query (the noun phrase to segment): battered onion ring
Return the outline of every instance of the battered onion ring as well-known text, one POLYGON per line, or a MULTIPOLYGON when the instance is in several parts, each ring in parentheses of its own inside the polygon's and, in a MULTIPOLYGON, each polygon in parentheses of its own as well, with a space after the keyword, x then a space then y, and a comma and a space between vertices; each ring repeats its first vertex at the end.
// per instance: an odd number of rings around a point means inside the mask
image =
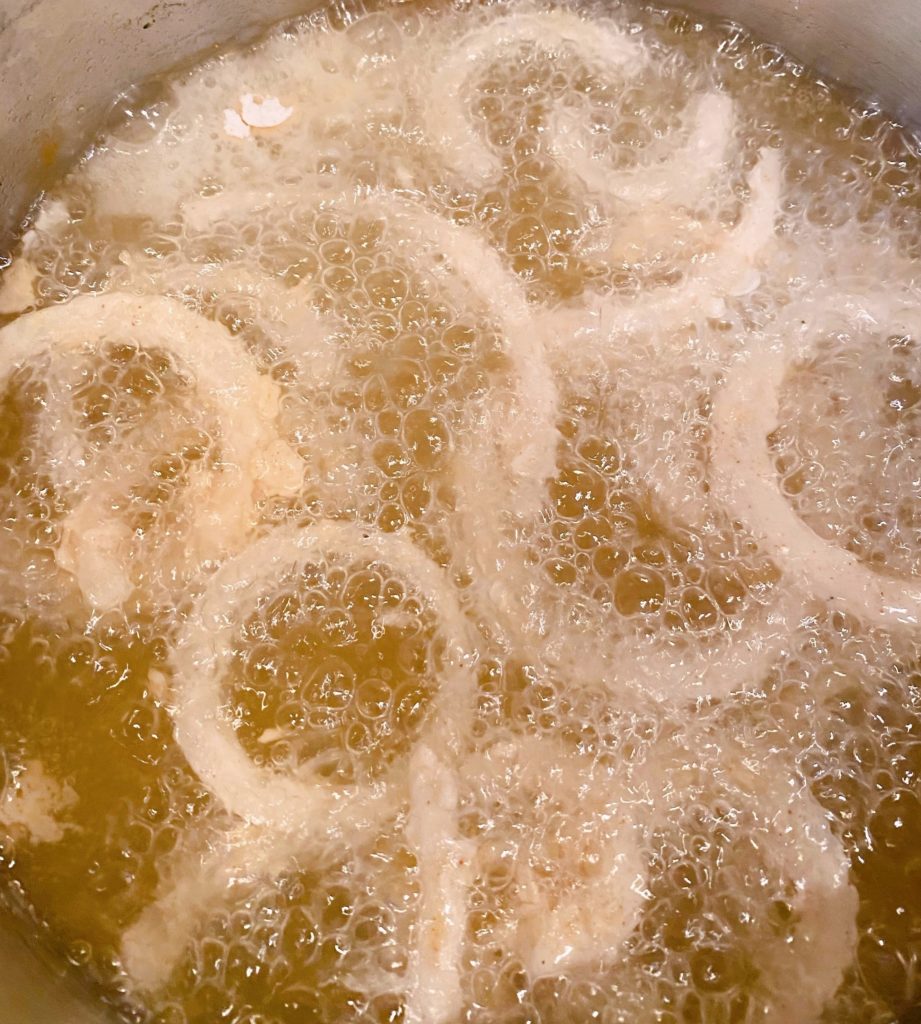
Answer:
POLYGON ((733 782, 750 792, 768 838, 764 841, 765 851, 770 850, 774 866, 792 883, 794 894, 791 900, 795 923, 790 941, 760 947, 757 953, 767 980, 759 983, 777 1020, 811 1024, 819 1019, 825 1005, 837 989, 856 952, 858 893, 848 880, 850 863, 840 841, 832 832, 825 812, 812 796, 806 784, 781 765, 762 765, 757 773, 748 767, 741 752, 728 771, 733 782))
MULTIPOLYGON (((547 361, 543 330, 535 329, 533 316, 518 280, 505 266, 498 254, 474 228, 458 225, 427 209, 416 199, 400 193, 374 191, 364 195, 342 194, 326 200, 321 207, 346 215, 379 217, 390 229, 385 245, 412 264, 419 262, 420 250, 428 255, 427 265, 436 281, 465 309, 475 297, 501 333, 516 382, 512 400, 501 407, 495 438, 490 441, 497 464, 502 464, 503 491, 511 486, 515 505, 524 513, 537 514, 545 481, 553 474, 557 439, 556 421, 558 400, 555 379, 547 361)), ((237 274, 216 270, 216 282, 254 294, 261 286, 237 274)), ((269 293, 269 301, 283 323, 292 302, 300 303, 299 287, 290 298, 283 290, 269 293)), ((244 216, 256 200, 248 193, 226 195, 226 204, 244 216)), ((329 351, 313 352, 308 346, 307 354, 313 358, 317 368, 312 375, 328 372, 329 351)), ((278 198, 282 203, 288 194, 281 192, 278 198)), ((209 276, 201 274, 200 283, 209 276)))
POLYGON ((640 64, 644 58, 643 48, 624 33, 596 22, 589 23, 565 9, 546 12, 500 16, 456 39, 449 39, 432 74, 425 79, 426 95, 423 99, 423 110, 428 136, 435 141, 454 171, 481 184, 499 172, 501 161, 483 142, 459 100, 464 94, 464 87, 473 70, 487 60, 517 46, 530 45, 545 51, 573 48, 592 63, 603 68, 630 68, 640 64))
POLYGON ((519 858, 516 875, 523 896, 523 910, 508 941, 524 962, 532 983, 540 978, 556 976, 616 958, 640 920, 645 900, 647 866, 636 833, 635 804, 626 798, 615 775, 579 757, 556 737, 508 734, 463 765, 464 776, 482 788, 488 802, 492 802, 491 791, 518 794, 523 801, 542 809, 548 797, 582 823, 581 813, 603 822, 604 835, 587 837, 588 850, 578 842, 561 854, 565 861, 566 878, 537 877, 528 854, 519 858))
MULTIPOLYGON (((810 321, 800 320, 772 344, 749 351, 731 366, 713 405, 711 455, 711 488, 732 516, 740 521, 791 579, 798 581, 803 590, 828 603, 831 608, 850 612, 871 625, 887 627, 921 624, 921 587, 915 582, 884 577, 863 564, 854 554, 818 536, 797 514, 781 491, 766 439, 778 426, 780 389, 789 367, 807 352, 814 321, 833 314, 858 325, 861 320, 893 326, 893 309, 876 298, 844 294, 832 296, 810 321)), ((911 309, 904 307, 895 314, 913 318, 911 309)))
MULTIPOLYGON (((749 179, 750 197, 736 225, 728 231, 712 253, 694 263, 681 283, 642 291, 638 296, 590 293, 578 304, 534 312, 533 319, 543 339, 552 366, 563 372, 589 376, 625 364, 637 366, 648 365, 648 346, 632 344, 634 338, 657 337, 659 359, 668 364, 669 333, 683 326, 724 317, 729 313, 727 300, 741 298, 758 288, 761 278, 760 262, 775 233, 775 223, 783 185, 783 163, 779 150, 763 149, 749 179)), ((733 339, 709 330, 695 341, 694 357, 700 362, 722 364, 733 339)), ((687 360, 690 353, 685 339, 674 357, 687 360)))
MULTIPOLYGON (((749 692, 763 687, 772 669, 789 650, 795 633, 805 616, 805 605, 799 594, 785 594, 773 605, 749 610, 744 619, 737 619, 730 628, 718 634, 661 636, 646 639, 629 635, 617 639, 585 633, 584 644, 575 651, 565 647, 546 659, 552 670, 566 678, 591 679, 622 697, 626 689, 665 704, 691 704, 701 700, 722 699, 739 692, 749 692)), ((521 641, 526 645, 531 637, 526 633, 521 641)))
POLYGON ((419 597, 435 614, 445 634, 445 665, 427 733, 446 755, 456 757, 461 734, 472 712, 476 685, 468 657, 470 630, 443 571, 406 539, 352 523, 329 521, 307 528, 286 528, 269 534, 223 566, 211 580, 185 624, 172 655, 175 736, 191 767, 227 810, 243 820, 194 870, 178 874, 130 927, 123 941, 121 961, 136 985, 149 991, 163 984, 192 935, 198 917, 235 881, 250 881, 278 873, 300 851, 320 859, 335 843, 353 840, 396 814, 401 803, 394 781, 410 785, 410 833, 419 850, 423 883, 421 920, 411 967, 409 1002, 418 1007, 419 1019, 428 1022, 451 990, 436 993, 422 972, 432 968, 448 981, 459 969, 452 956, 437 948, 433 934, 445 891, 456 914, 464 895, 452 872, 460 869, 461 854, 444 862, 446 844, 462 852, 462 841, 453 839, 457 809, 446 805, 442 794, 456 792, 456 776, 422 743, 399 781, 393 769, 381 784, 340 788, 319 777, 293 779, 253 765, 237 742, 232 723, 221 711, 220 678, 230 659, 233 633, 267 590, 307 561, 337 553, 384 564, 407 577, 419 597))
POLYGON ((735 227, 731 229, 713 254, 699 261, 681 284, 644 292, 637 300, 598 296, 589 302, 590 317, 580 325, 590 331, 583 336, 587 342, 596 331, 602 344, 617 344, 618 340, 629 333, 674 327, 700 319, 716 319, 726 315, 726 299, 749 295, 760 283, 759 258, 774 235, 775 222, 782 190, 782 158, 778 150, 762 149, 757 163, 749 177, 750 196, 735 227))
POLYGON ((461 305, 469 305, 471 294, 480 301, 502 334, 517 385, 510 403, 503 406, 492 438, 487 442, 480 436, 476 441, 494 449, 492 461, 501 464, 505 491, 511 489, 513 503, 522 513, 538 513, 545 483, 553 475, 558 435, 556 425, 558 402, 555 378, 546 358, 543 332, 535 329, 528 304, 516 277, 507 270, 497 252, 473 229, 456 224, 428 210, 419 203, 391 193, 374 193, 359 200, 342 199, 331 208, 378 216, 396 230, 387 239, 388 248, 417 260, 420 250, 427 251, 433 275, 461 305), (459 295, 458 278, 463 286, 459 295))
POLYGON ((619 688, 624 682, 660 701, 724 698, 733 693, 749 691, 762 685, 772 669, 789 650, 795 633, 804 616, 804 603, 798 594, 786 593, 768 607, 750 610, 737 626, 721 634, 697 638, 656 638, 654 642, 630 639, 620 642, 612 653, 610 666, 604 674, 608 684, 619 688))
MULTIPOLYGON (((113 293, 100 296, 81 296, 64 305, 47 308, 22 317, 0 331, 0 380, 5 380, 31 360, 64 352, 94 353, 107 343, 139 338, 147 346, 169 353, 181 371, 189 372, 205 389, 206 400, 216 408, 221 426, 221 464, 204 501, 195 507, 195 528, 206 549, 205 558, 226 552, 249 527, 259 482, 272 475, 279 439, 264 421, 277 407, 278 388, 259 372, 222 327, 198 317, 172 299, 113 293)), ((117 606, 132 593, 128 571, 132 555, 123 542, 129 539, 113 529, 110 549, 91 550, 76 537, 72 552, 63 554, 90 603, 101 608, 117 606), (81 568, 82 557, 90 560, 81 568)), ((78 501, 71 513, 76 522, 104 531, 112 523, 111 498, 119 483, 118 479, 78 501)), ((63 485, 82 455, 74 451, 70 439, 52 435, 60 461, 56 471, 63 485)))
MULTIPOLYGON (((781 155, 775 150, 763 150, 750 178, 751 199, 735 228, 708 264, 703 263, 683 285, 670 289, 659 289, 631 302, 598 295, 585 310, 566 310, 541 317, 547 347, 557 364, 580 367, 587 372, 634 358, 622 339, 633 333, 661 329, 699 312, 715 316, 726 311, 722 283, 741 272, 738 290, 749 290, 756 283, 745 276, 754 272, 755 259, 773 235, 782 177, 781 155)), ((658 651, 652 645, 628 640, 609 652, 609 645, 590 636, 596 675, 615 687, 625 680, 663 699, 685 700, 709 696, 724 696, 743 685, 746 678, 755 685, 768 670, 772 656, 782 653, 787 625, 793 625, 802 611, 798 604, 786 601, 783 607, 766 611, 766 621, 743 626, 738 636, 733 637, 716 659, 703 642, 667 642, 658 651)), ((499 528, 480 511, 473 532, 483 550, 481 562, 490 573, 503 566, 490 595, 508 620, 515 618, 522 596, 533 590, 533 583, 522 572, 516 572, 500 554, 499 528)), ((700 353, 704 360, 724 358, 725 353, 715 350, 700 353)), ((563 671, 573 670, 565 656, 556 662, 563 671)))
POLYGON ((732 99, 724 93, 706 92, 693 101, 687 139, 682 145, 670 147, 668 155, 652 163, 625 170, 612 169, 587 152, 586 141, 575 118, 562 111, 554 115, 550 128, 552 153, 563 163, 568 166, 590 191, 633 205, 648 203, 667 203, 677 206, 687 206, 699 201, 727 161, 734 123, 734 108, 732 99))
MULTIPOLYGON (((420 930, 410 960, 404 1017, 415 1024, 441 1024, 456 1017, 462 1010, 461 956, 466 933, 466 902, 474 879, 475 844, 459 838, 457 776, 427 745, 419 744, 413 759, 412 800, 406 834, 416 847, 422 883, 420 930)), ((508 941, 524 961, 532 982, 615 956, 638 923, 644 901, 645 871, 630 806, 624 801, 617 806, 624 818, 591 851, 595 872, 592 878, 581 878, 556 888, 546 879, 538 880, 528 863, 518 864, 524 912, 508 941)), ((511 736, 462 761, 460 773, 469 785, 515 791, 534 786, 564 807, 594 805, 606 820, 611 817, 612 803, 610 788, 584 772, 574 756, 552 737, 511 736)), ((577 877, 584 871, 586 851, 578 845, 572 849, 570 867, 577 877)))
POLYGON ((331 388, 337 371, 337 327, 331 319, 320 315, 311 302, 307 287, 303 282, 290 287, 268 273, 259 273, 234 263, 207 263, 190 272, 188 265, 166 270, 145 267, 135 274, 128 263, 126 286, 133 290, 153 289, 152 294, 166 293, 198 311, 215 302, 215 316, 221 303, 238 298, 252 302, 256 309, 255 323, 269 334, 281 357, 295 359, 300 377, 316 388, 331 388))
POLYGON ((237 741, 232 719, 222 707, 221 680, 231 658, 233 639, 241 621, 284 576, 311 560, 335 554, 384 564, 404 576, 434 614, 447 643, 442 683, 434 699, 433 714, 437 719, 444 704, 461 717, 472 703, 475 682, 468 663, 470 630, 444 572, 405 537, 346 522, 326 521, 307 528, 283 528, 270 533, 222 566, 209 582, 178 637, 171 659, 174 673, 174 721, 176 738, 191 767, 227 810, 252 824, 268 826, 282 833, 300 833, 305 840, 345 831, 352 834, 371 828, 393 812, 393 786, 386 780, 369 786, 336 787, 318 776, 296 779, 254 765, 237 741))
MULTIPOLYGON (((759 994, 758 1012, 768 1021, 816 1024, 828 1000, 834 995, 856 953, 858 893, 849 880, 850 862, 841 842, 830 827, 828 816, 780 750, 752 764, 732 722, 710 722, 697 732, 692 728, 685 742, 675 743, 671 732, 655 743, 644 760, 631 770, 631 782, 648 818, 666 818, 686 804, 725 800, 733 809, 751 814, 738 824, 739 836, 757 853, 761 867, 779 876, 793 912, 786 923, 789 934, 760 941, 753 952, 761 971, 756 983, 759 994)), ((721 852, 719 865, 733 868, 733 851, 721 852)))
POLYGON ((416 852, 420 883, 419 907, 405 984, 404 1020, 409 1024, 440 1024, 455 1017, 462 1010, 461 958, 467 927, 467 902, 472 881, 475 850, 472 841, 461 838, 458 821, 458 775, 425 743, 419 742, 413 752, 410 765, 410 805, 405 834, 416 852))
MULTIPOLYGON (((799 588, 787 586, 785 581, 770 591, 769 600, 760 607, 750 600, 744 613, 728 613, 729 629, 698 637, 678 633, 622 640, 612 654, 613 666, 602 673, 618 685, 626 681, 659 699, 725 698, 732 693, 758 688, 788 648, 806 613, 806 600, 799 588)), ((675 436, 674 423, 713 392, 705 386, 710 373, 691 382, 691 402, 686 395, 657 391, 658 404, 650 403, 648 414, 651 430, 631 451, 636 455, 636 478, 649 488, 656 505, 665 511, 666 521, 696 528, 717 510, 708 489, 703 453, 675 436)), ((684 382, 683 392, 687 392, 690 383, 684 382)))
MULTIPOLYGON (((503 15, 447 44, 448 54, 426 82, 428 93, 423 105, 428 136, 436 143, 453 170, 480 184, 497 174, 502 162, 483 142, 459 100, 473 69, 515 47, 529 45, 544 51, 559 52, 571 47, 589 64, 605 70, 620 69, 629 72, 638 68, 649 59, 644 47, 621 30, 596 23, 589 24, 570 11, 551 11, 503 15)), ((562 110, 552 114, 548 131, 551 152, 593 192, 631 204, 671 202, 681 207, 698 202, 727 160, 734 125, 733 100, 723 93, 706 92, 689 104, 687 140, 663 157, 641 167, 624 170, 611 169, 588 153, 584 130, 572 113, 562 110)))
MULTIPOLYGON (((623 696, 625 689, 665 703, 685 703, 711 698, 723 698, 737 691, 758 689, 785 652, 806 611, 800 590, 784 593, 772 605, 748 608, 743 616, 730 616, 730 628, 721 634, 656 636, 647 640, 635 634, 615 635, 604 621, 602 610, 571 618, 570 627, 580 630, 580 644, 565 642, 550 616, 539 608, 548 588, 539 568, 527 566, 521 556, 520 542, 513 543, 504 533, 512 533, 517 520, 513 508, 498 507, 495 492, 502 493, 502 479, 483 472, 483 462, 473 455, 459 460, 463 470, 465 532, 481 576, 489 581, 480 598, 494 612, 497 625, 508 647, 519 645, 527 651, 540 643, 547 668, 566 679, 590 681, 623 696)), ((580 598, 587 607, 597 607, 587 593, 580 598)))

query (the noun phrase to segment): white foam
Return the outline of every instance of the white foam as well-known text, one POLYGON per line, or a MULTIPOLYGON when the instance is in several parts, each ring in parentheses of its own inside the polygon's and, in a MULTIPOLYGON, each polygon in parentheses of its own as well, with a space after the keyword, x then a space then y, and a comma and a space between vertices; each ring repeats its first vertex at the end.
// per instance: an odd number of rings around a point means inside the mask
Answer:
POLYGON ((78 801, 78 795, 69 783, 59 781, 47 773, 41 762, 32 759, 13 770, 0 799, 0 823, 16 835, 23 831, 30 842, 42 844, 59 842, 67 829, 73 827, 66 819, 78 801))

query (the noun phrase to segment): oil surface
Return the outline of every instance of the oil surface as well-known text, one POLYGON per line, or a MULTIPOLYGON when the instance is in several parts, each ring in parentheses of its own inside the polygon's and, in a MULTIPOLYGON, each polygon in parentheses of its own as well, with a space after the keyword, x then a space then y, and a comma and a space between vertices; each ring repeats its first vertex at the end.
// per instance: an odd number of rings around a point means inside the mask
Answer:
POLYGON ((37 201, 32 224, 0 282, 0 768, 0 880, 4 901, 124 1019, 137 1024, 397 1024, 756 1024, 904 1024, 921 1019, 921 380, 919 162, 912 139, 873 105, 856 102, 742 29, 630 3, 555 7, 509 3, 334 6, 129 96, 84 161, 37 201))

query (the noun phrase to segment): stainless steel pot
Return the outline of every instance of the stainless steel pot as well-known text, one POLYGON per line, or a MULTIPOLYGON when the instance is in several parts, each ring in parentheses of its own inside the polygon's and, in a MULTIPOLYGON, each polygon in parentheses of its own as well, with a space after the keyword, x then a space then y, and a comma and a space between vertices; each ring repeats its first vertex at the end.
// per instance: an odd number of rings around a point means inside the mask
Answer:
MULTIPOLYGON (((311 0, 162 0, 151 5, 149 0, 0 0, 0 257, 26 211, 27 202, 83 148, 119 92, 156 73, 205 53, 228 40, 248 38, 270 23, 305 11, 311 0)), ((910 125, 921 125, 921 3, 917 0, 736 0, 690 0, 691 8, 736 19, 758 34, 785 47, 804 62, 860 90, 910 125)), ((0 1024, 98 1024, 107 1019, 69 980, 56 973, 0 923, 0 1024)))

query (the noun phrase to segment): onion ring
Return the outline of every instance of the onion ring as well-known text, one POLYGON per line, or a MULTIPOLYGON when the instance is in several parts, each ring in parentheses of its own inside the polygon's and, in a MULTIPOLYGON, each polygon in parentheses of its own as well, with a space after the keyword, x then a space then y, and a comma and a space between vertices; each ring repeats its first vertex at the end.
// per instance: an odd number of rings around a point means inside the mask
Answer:
MULTIPOLYGON (((464 466, 466 534, 476 559, 480 575, 488 581, 481 598, 493 610, 508 647, 519 645, 527 652, 539 643, 547 670, 565 679, 580 680, 605 688, 621 696, 633 690, 665 704, 724 698, 734 692, 760 688, 775 663, 782 657, 805 614, 805 602, 798 588, 763 606, 747 607, 744 615, 730 613, 726 629, 720 633, 657 635, 648 639, 630 630, 617 634, 605 612, 587 593, 580 592, 578 604, 571 599, 565 604, 566 628, 559 630, 554 611, 549 614, 541 604, 547 600, 547 584, 539 568, 525 564, 517 531, 521 523, 512 506, 497 510, 494 490, 502 484, 482 471, 482 462, 471 456, 464 466), (570 629, 577 628, 581 642, 574 644, 565 637, 570 629)), ((544 511, 539 518, 525 521, 537 526, 547 522, 551 513, 544 511)), ((686 504, 670 513, 686 519, 686 504)))
MULTIPOLYGON (((726 317, 728 310, 727 300, 742 298, 756 289, 762 279, 759 263, 775 232, 775 223, 783 186, 783 162, 779 150, 763 149, 749 179, 750 198, 737 223, 725 236, 714 252, 693 265, 681 283, 647 290, 636 297, 594 292, 583 298, 579 305, 567 305, 533 314, 552 366, 587 376, 622 363, 648 365, 649 353, 646 345, 636 345, 636 339, 655 337, 658 345, 657 357, 667 364, 668 333, 690 324, 726 317)), ((726 359, 728 342, 709 330, 695 341, 693 356, 699 362, 720 364, 726 359)), ((685 347, 674 355, 686 361, 690 351, 685 347)))
POLYGON ((609 685, 618 688, 625 682, 659 701, 718 699, 759 687, 773 668, 790 648, 794 634, 804 615, 803 601, 797 594, 786 594, 771 606, 749 612, 748 616, 726 634, 686 640, 656 638, 655 643, 632 638, 619 643, 611 657, 612 664, 604 674, 609 685))
POLYGON ((387 243, 397 252, 418 258, 420 250, 427 251, 434 276, 449 294, 457 295, 457 277, 463 282, 463 291, 457 302, 469 305, 471 291, 484 304, 506 342, 505 350, 518 382, 511 402, 502 408, 499 437, 491 442, 514 493, 514 502, 521 510, 537 511, 544 482, 553 475, 557 440, 556 420, 558 399, 555 379, 546 359, 542 332, 534 330, 528 303, 515 276, 505 267, 499 255, 475 230, 456 224, 397 194, 374 193, 358 201, 345 199, 332 207, 377 215, 396 230, 387 243))
POLYGON ((393 812, 392 786, 384 783, 338 790, 320 778, 292 779, 254 765, 237 742, 232 722, 221 709, 220 686, 241 616, 252 610, 272 584, 307 561, 335 552, 386 564, 405 575, 425 604, 433 610, 448 642, 444 681, 435 698, 434 715, 443 703, 462 715, 475 688, 467 660, 469 629, 443 571, 404 537, 347 522, 326 521, 307 528, 285 528, 273 531, 229 561, 214 575, 186 622, 171 656, 175 682, 173 716, 176 738, 193 770, 227 810, 252 824, 268 826, 282 833, 301 833, 306 840, 340 827, 352 833, 367 829, 393 812))
POLYGON ((462 771, 481 790, 489 806, 497 806, 511 794, 529 808, 544 808, 548 798, 576 816, 578 838, 563 853, 554 879, 537 874, 530 862, 533 851, 519 857, 516 873, 524 911, 507 941, 523 960, 532 982, 615 957, 640 920, 645 898, 647 872, 642 849, 635 833, 637 823, 632 802, 622 797, 617 777, 580 757, 553 736, 508 735, 467 760, 462 771), (586 818, 594 818, 592 830, 582 831, 586 818))
MULTIPOLYGON (((921 588, 916 583, 884 577, 867 567, 851 552, 819 537, 798 515, 781 492, 766 439, 777 426, 781 384, 791 364, 808 351, 809 322, 801 320, 773 344, 748 352, 731 366, 714 403, 712 422, 712 488, 716 496, 803 590, 827 602, 831 608, 850 612, 870 624, 885 627, 921 624, 921 588)), ((868 317, 871 322, 893 322, 885 305, 864 296, 843 294, 829 299, 836 314, 856 323, 868 317)))
POLYGON ((183 950, 193 936, 197 924, 209 909, 226 897, 229 890, 280 874, 290 864, 296 863, 297 844, 291 838, 243 824, 224 834, 198 859, 191 851, 185 851, 179 864, 159 887, 157 895, 123 933, 120 949, 121 966, 133 985, 142 991, 153 992, 167 982, 183 950))
POLYGON ((624 170, 611 169, 586 151, 585 141, 574 118, 558 112, 551 123, 551 150, 562 163, 566 164, 589 190, 631 205, 650 203, 667 203, 678 206, 690 205, 699 200, 726 162, 734 123, 734 105, 730 97, 722 93, 706 92, 694 100, 687 140, 680 146, 672 148, 667 156, 651 164, 624 170))
POLYGON ((472 842, 460 838, 458 823, 458 777, 426 743, 418 743, 412 754, 410 768, 410 805, 405 834, 416 851, 420 883, 419 909, 405 986, 404 1020, 409 1024, 440 1024, 455 1017, 462 1008, 461 956, 467 928, 468 891, 473 879, 474 848, 472 842))
POLYGON ((774 227, 782 189, 782 158, 777 150, 763 149, 749 179, 750 199, 743 209, 739 220, 712 255, 700 261, 682 283, 670 288, 659 288, 645 293, 637 300, 597 296, 589 301, 589 316, 573 326, 583 329, 582 339, 590 344, 592 334, 597 334, 600 343, 615 345, 619 339, 632 333, 680 326, 696 319, 717 319, 726 315, 726 298, 741 298, 757 288, 761 278, 757 263, 768 242, 774 237, 774 227))
MULTIPOLYGON (((306 850, 316 859, 334 841, 358 837, 400 811, 396 782, 411 785, 410 830, 419 849, 423 879, 423 913, 414 961, 421 972, 431 962, 433 929, 442 877, 451 886, 450 865, 439 860, 448 838, 440 834, 433 840, 419 823, 435 821, 441 831, 451 830, 451 813, 437 794, 457 783, 447 769, 423 743, 404 772, 393 771, 379 784, 338 788, 320 777, 291 779, 254 765, 237 742, 232 724, 220 711, 220 677, 229 660, 232 636, 242 617, 255 608, 265 589, 305 562, 337 550, 402 570, 422 601, 433 610, 445 634, 446 662, 429 729, 443 751, 456 754, 462 726, 471 712, 475 683, 469 662, 469 629, 443 571, 404 537, 345 522, 327 521, 308 528, 283 528, 270 533, 225 564, 212 579, 186 621, 172 653, 175 738, 193 770, 228 812, 243 820, 190 873, 180 871, 127 930, 122 949, 123 965, 136 984, 148 990, 163 984, 194 929, 198 916, 234 883, 278 874, 293 857, 306 850), (435 798, 443 805, 430 810, 423 806, 435 798)), ((423 1017, 435 996, 420 977, 414 984, 423 1017)), ((436 957, 441 972, 456 971, 440 952, 436 957)))
MULTIPOLYGON (((464 308, 469 308, 471 295, 477 298, 501 333, 516 385, 510 400, 503 405, 499 414, 500 426, 492 455, 502 466, 506 488, 510 478, 517 508, 537 514, 544 481, 552 475, 555 462, 557 398, 555 378, 546 360, 543 331, 535 330, 531 311, 518 279, 506 268, 500 256, 475 230, 455 223, 427 209, 415 196, 374 190, 364 195, 340 194, 323 202, 322 208, 346 215, 379 217, 389 229, 385 245, 414 265, 423 251, 434 280, 464 308)), ((291 296, 282 288, 268 292, 270 320, 275 314, 283 324, 293 303, 300 309, 300 288, 291 289, 291 296)), ((263 285, 244 274, 219 268, 214 273, 219 288, 226 282, 233 289, 258 294, 263 285)), ((323 350, 315 355, 308 345, 307 366, 315 376, 330 372, 329 353, 323 350)), ((244 215, 258 199, 249 193, 222 197, 233 210, 244 215)), ((212 277, 203 272, 192 287, 199 287, 212 277)), ((182 288, 186 282, 176 280, 175 287, 182 288)))
MULTIPOLYGON (((735 881, 745 881, 753 896, 764 881, 765 869, 781 883, 791 913, 785 922, 786 934, 778 935, 775 924, 766 920, 751 952, 762 969, 756 983, 758 1014, 769 1020, 814 1024, 842 981, 856 951, 858 894, 849 877, 850 863, 840 839, 832 832, 827 815, 804 781, 779 751, 751 763, 731 721, 703 722, 703 728, 678 744, 668 732, 632 770, 631 782, 649 817, 670 817, 670 828, 680 828, 682 842, 687 836, 683 805, 700 806, 716 800, 732 808, 725 819, 758 862, 754 880, 746 873, 735 881)), ((723 866, 731 871, 736 865, 731 847, 720 852, 716 872, 723 866)))
POLYGON ((848 879, 850 863, 840 842, 832 832, 827 817, 804 782, 779 766, 762 766, 758 772, 750 769, 741 754, 729 770, 733 783, 750 792, 767 836, 764 848, 773 854, 774 865, 791 884, 794 892, 791 902, 795 917, 791 936, 786 942, 759 946, 762 974, 773 975, 768 983, 759 983, 777 1020, 810 1023, 820 1019, 823 1008, 843 979, 844 971, 853 960, 857 942, 858 893, 848 879))
MULTIPOLYGON (((120 341, 139 328, 145 345, 165 351, 199 382, 207 382, 206 400, 216 408, 221 426, 221 464, 207 491, 207 499, 195 508, 195 533, 204 546, 203 559, 225 553, 249 527, 259 482, 270 479, 279 439, 264 421, 264 413, 275 414, 278 387, 258 373, 251 361, 234 345, 224 329, 197 316, 172 299, 113 293, 81 296, 64 305, 47 308, 22 317, 0 331, 0 380, 5 380, 33 359, 69 352, 92 355, 110 341, 120 341)), ((75 535, 73 544, 64 546, 63 557, 90 603, 101 608, 115 607, 127 598, 133 589, 128 572, 132 557, 122 531, 107 528, 112 525, 111 500, 119 481, 79 499, 71 514, 77 527, 93 524, 101 531, 102 550, 88 550, 75 535)), ((51 436, 57 442, 56 469, 63 484, 84 459, 68 438, 51 436)))
POLYGON ((336 325, 329 319, 320 315, 312 305, 303 283, 289 287, 270 274, 256 272, 234 263, 207 263, 193 273, 186 267, 164 270, 145 267, 135 273, 129 262, 123 285, 131 290, 154 289, 153 294, 165 294, 200 312, 214 304, 216 317, 222 305, 237 298, 251 302, 256 311, 254 319, 284 356, 294 358, 299 370, 299 376, 313 387, 331 388, 337 367, 336 325))
POLYGON ((590 24, 575 14, 564 10, 536 13, 503 15, 447 44, 436 69, 425 80, 426 94, 423 104, 423 113, 428 136, 435 142, 453 169, 480 184, 497 173, 501 166, 500 160, 483 142, 459 101, 473 67, 516 46, 531 45, 546 51, 560 51, 572 46, 593 63, 605 68, 621 67, 628 68, 641 62, 644 50, 624 33, 596 22, 590 24))

